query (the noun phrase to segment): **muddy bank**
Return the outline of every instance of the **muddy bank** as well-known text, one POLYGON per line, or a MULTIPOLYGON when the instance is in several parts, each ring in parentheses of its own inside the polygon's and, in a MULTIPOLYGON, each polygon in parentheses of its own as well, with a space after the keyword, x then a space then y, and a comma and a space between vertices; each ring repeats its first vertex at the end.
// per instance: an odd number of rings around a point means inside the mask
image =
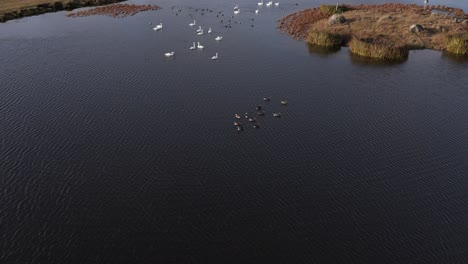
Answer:
POLYGON ((34 4, 34 1, 23 3, 19 2, 17 6, 13 8, 9 7, 7 11, 3 10, 0 10, 0 22, 5 22, 10 20, 52 12, 55 12, 65 10, 72 10, 78 8, 84 7, 105 5, 114 3, 123 2, 124 0, 67 0, 63 1, 52 1, 49 3, 40 3, 44 1, 37 1, 41 4, 34 4))

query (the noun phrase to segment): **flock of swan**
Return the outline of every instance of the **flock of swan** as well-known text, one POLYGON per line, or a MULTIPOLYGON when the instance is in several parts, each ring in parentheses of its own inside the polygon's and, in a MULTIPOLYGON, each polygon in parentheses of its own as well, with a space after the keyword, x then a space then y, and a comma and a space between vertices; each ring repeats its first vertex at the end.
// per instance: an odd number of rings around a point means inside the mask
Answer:
MULTIPOLYGON (((191 50, 203 50, 204 46, 199 43, 201 42, 196 42, 198 43, 193 42, 192 46, 188 48, 191 50)), ((199 36, 204 35, 204 31, 202 27, 200 25, 196 31, 196 34, 199 36)), ((156 31, 160 31, 163 27, 162 21, 160 24, 156 25, 157 26, 152 29, 156 31)), ((164 56, 169 57, 173 57, 176 53, 173 51, 164 54, 164 56)), ((217 60, 219 57, 217 52, 215 55, 211 57, 211 60, 217 60)), ((193 22, 188 25, 191 27, 193 27, 197 25, 195 19, 193 22)), ((222 36, 218 36, 214 39, 217 41, 221 41, 223 37, 222 36)), ((207 32, 209 34, 213 33, 212 32, 212 28, 210 27, 207 32)))
MULTIPOLYGON (((191 50, 203 50, 204 46, 200 44, 200 42, 195 43, 194 41, 192 44, 193 45, 188 48, 191 50)), ((199 25, 197 31, 196 29, 196 34, 197 36, 201 36, 205 34, 204 29, 200 26, 199 25)), ((156 25, 153 29, 155 31, 161 31, 163 28, 163 24, 161 21, 160 23, 156 25)), ((165 52, 164 55, 166 57, 171 57, 175 56, 175 51, 165 52)), ((233 10, 234 15, 236 15, 240 14, 240 9, 237 4, 234 7, 234 12, 233 10)), ((190 27, 194 27, 198 25, 197 24, 196 20, 192 20, 194 21, 188 24, 190 27)), ((211 57, 211 60, 217 60, 219 57, 218 53, 215 53, 215 55, 211 57)), ((216 41, 220 41, 224 38, 222 36, 218 36, 214 38, 216 41)), ((210 26, 206 34, 210 34, 209 35, 213 33, 213 31, 211 27, 210 26)), ((273 5, 273 2, 271 0, 265 4, 268 7, 273 5)), ((264 4, 263 0, 260 0, 262 1, 257 3, 258 6, 263 6, 264 4)), ((259 10, 258 7, 255 11, 255 15, 259 13, 259 10)), ((275 6, 279 6, 279 2, 275 2, 274 4, 275 6)))

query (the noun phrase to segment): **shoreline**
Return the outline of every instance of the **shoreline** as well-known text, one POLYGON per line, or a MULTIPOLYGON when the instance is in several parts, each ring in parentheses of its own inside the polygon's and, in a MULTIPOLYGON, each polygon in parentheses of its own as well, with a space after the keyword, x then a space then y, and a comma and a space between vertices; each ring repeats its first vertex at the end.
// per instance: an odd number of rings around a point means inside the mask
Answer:
POLYGON ((113 4, 126 1, 124 0, 60 0, 58 1, 42 0, 20 1, 22 2, 11 0, 8 3, 7 1, 0 3, 0 24, 11 20, 48 13, 56 12, 61 11, 70 11, 79 8, 86 7, 99 6, 113 4))

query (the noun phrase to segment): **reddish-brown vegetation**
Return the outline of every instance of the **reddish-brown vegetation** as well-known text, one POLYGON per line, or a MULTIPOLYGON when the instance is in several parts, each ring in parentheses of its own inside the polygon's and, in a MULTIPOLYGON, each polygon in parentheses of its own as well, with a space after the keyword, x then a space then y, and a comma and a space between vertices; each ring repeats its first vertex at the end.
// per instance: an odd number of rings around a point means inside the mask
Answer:
POLYGON ((116 18, 121 18, 134 15, 141 12, 152 10, 157 10, 160 8, 155 5, 146 5, 124 4, 116 4, 94 8, 73 13, 68 14, 67 17, 83 17, 95 15, 105 15, 110 16, 116 18))
MULTIPOLYGON (((329 17, 331 15, 321 12, 320 8, 310 8, 312 9, 307 9, 291 14, 280 19, 278 26, 280 30, 289 34, 296 39, 305 39, 312 24, 329 17)), ((384 14, 389 13, 396 14, 400 13, 409 14, 430 15, 431 10, 443 10, 454 14, 458 17, 468 20, 468 16, 460 9, 452 8, 444 6, 428 6, 425 10, 423 6, 403 4, 389 3, 390 4, 372 5, 367 5, 345 6, 351 11, 356 11, 360 10, 368 12, 370 14, 384 14)))

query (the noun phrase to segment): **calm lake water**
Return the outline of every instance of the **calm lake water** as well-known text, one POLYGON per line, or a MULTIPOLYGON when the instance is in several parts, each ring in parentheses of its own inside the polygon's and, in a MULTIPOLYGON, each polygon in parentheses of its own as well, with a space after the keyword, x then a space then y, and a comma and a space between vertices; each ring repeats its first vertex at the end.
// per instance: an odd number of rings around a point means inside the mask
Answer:
MULTIPOLYGON (((0 263, 10 264, 157 263, 467 263, 468 250, 468 63, 433 51, 413 51, 405 64, 377 65, 350 57, 346 48, 331 54, 312 53, 305 44, 277 31, 275 22, 287 13, 320 4, 315 1, 281 1, 280 7, 264 7, 255 15, 256 1, 165 0, 154 2, 164 9, 121 19, 98 16, 68 19, 63 12, 27 18, 0 25, 0 263), (257 104, 263 104, 268 115, 258 118, 259 130, 248 126, 239 134, 233 125, 234 113, 254 112, 257 104), (203 28, 213 27, 213 35, 198 36, 188 24, 195 18, 203 28), (201 41, 206 49, 194 52, 188 49, 193 41, 201 41), (164 31, 154 32, 151 27, 163 20, 164 31), (230 18, 236 2, 242 11, 240 15, 230 18), (175 50, 175 58, 166 58, 162 54, 175 50), (282 118, 273 118, 272 111, 281 111, 282 118), (174 4, 183 11, 177 15, 171 8, 174 4), (224 36, 220 43, 213 40, 216 35, 224 36), (200 15, 204 7, 215 10, 200 15), (281 106, 279 100, 289 100, 289 105, 281 106), (219 61, 209 60, 218 51, 219 61), (262 102, 264 96, 271 96, 271 102, 262 102), (225 16, 216 18, 218 11, 224 11, 225 16), (231 19, 231 28, 223 27, 231 19)), ((468 9, 468 3, 453 0, 439 3, 468 9)), ((350 3, 378 3, 383 1, 346 1, 350 3)))

